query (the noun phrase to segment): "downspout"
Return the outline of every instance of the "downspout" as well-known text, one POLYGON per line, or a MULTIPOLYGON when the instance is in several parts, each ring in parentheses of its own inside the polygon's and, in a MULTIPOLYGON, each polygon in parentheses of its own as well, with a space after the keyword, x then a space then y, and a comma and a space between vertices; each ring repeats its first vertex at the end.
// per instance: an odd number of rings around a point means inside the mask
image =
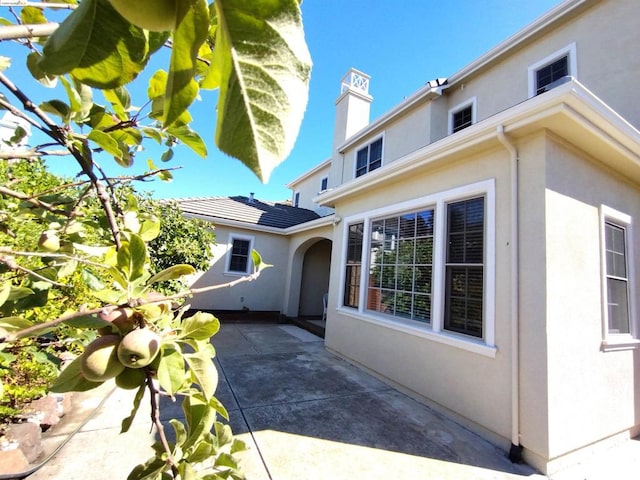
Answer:
POLYGON ((519 179, 518 165, 519 161, 518 152, 515 146, 506 136, 503 125, 498 125, 497 130, 497 138, 510 154, 511 188, 511 233, 510 237, 511 251, 511 351, 511 416, 512 420, 511 433, 511 447, 509 453, 509 458, 512 462, 517 463, 522 461, 522 447, 520 443, 520 420, 519 399, 520 395, 519 372, 519 268, 519 211, 518 207, 519 193, 518 185, 519 179))

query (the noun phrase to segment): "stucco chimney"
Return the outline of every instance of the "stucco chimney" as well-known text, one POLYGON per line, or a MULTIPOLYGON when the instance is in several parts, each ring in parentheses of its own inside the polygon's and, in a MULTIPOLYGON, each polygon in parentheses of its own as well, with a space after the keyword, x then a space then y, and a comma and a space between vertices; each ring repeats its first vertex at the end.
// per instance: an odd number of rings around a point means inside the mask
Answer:
POLYGON ((352 67, 342 79, 341 84, 341 92, 336 101, 336 113, 334 131, 334 141, 333 143, 334 151, 348 138, 368 124, 370 119, 370 105, 373 99, 368 93, 370 76, 353 68, 352 67))

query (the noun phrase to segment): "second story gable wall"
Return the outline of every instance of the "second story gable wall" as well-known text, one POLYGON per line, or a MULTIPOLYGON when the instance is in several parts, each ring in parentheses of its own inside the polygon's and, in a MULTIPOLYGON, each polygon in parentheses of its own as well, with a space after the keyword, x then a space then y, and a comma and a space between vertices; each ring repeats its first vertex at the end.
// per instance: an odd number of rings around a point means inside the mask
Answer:
POLYGON ((304 208, 317 212, 321 215, 331 212, 324 207, 321 207, 312 200, 322 191, 322 179, 326 179, 327 188, 331 188, 330 175, 330 163, 327 164, 313 170, 304 176, 293 182, 288 185, 292 192, 292 205, 296 206, 294 201, 297 193, 299 201, 297 207, 304 208))
MULTIPOLYGON (((472 98, 476 99, 476 120, 480 121, 526 100, 531 97, 529 76, 531 67, 566 51, 575 56, 569 69, 569 73, 635 126, 640 128, 640 97, 635 92, 637 82, 640 78, 640 59, 635 50, 640 41, 640 30, 636 24, 640 6, 636 0, 610 0, 597 2, 589 2, 562 23, 547 31, 501 58, 489 67, 471 76, 456 81, 446 90, 443 99, 448 106, 446 116, 438 122, 434 119, 434 125, 448 122, 449 110, 472 98)), ((433 130, 431 139, 435 141, 444 137, 433 130)))
MULTIPOLYGON (((383 128, 374 130, 344 151, 342 161, 341 183, 352 180, 356 177, 356 162, 358 151, 366 147, 376 140, 382 137, 382 165, 389 164, 405 155, 430 143, 431 121, 431 102, 427 101, 417 106, 396 119, 392 123, 386 124, 383 128)), ((333 163, 341 164, 340 159, 333 163)))

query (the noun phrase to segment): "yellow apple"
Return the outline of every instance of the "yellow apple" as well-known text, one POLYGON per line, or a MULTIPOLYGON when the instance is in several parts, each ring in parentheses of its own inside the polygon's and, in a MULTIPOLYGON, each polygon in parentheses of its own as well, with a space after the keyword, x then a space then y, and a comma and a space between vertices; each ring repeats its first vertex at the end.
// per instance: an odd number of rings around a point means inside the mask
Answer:
POLYGON ((110 0, 111 4, 119 14, 132 24, 144 29, 152 31, 169 31, 175 29, 175 24, 177 12, 177 2, 182 0, 110 0))

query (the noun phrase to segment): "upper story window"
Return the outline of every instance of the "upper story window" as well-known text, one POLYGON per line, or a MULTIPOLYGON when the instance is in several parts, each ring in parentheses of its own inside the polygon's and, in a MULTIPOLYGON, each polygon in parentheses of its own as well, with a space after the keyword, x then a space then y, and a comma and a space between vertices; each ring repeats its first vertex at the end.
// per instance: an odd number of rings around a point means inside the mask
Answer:
POLYGON ((382 156, 383 138, 381 137, 365 147, 357 151, 355 177, 361 176, 382 166, 382 156))
POLYGON ((475 97, 458 105, 449 111, 449 123, 448 128, 449 134, 457 132, 475 123, 476 121, 476 99, 475 97))
POLYGON ((489 356, 495 356, 495 188, 493 179, 375 210, 346 220, 343 283, 343 307, 350 307, 349 311, 371 321, 489 356))
POLYGON ((532 97, 540 94, 554 87, 558 81, 565 77, 577 75, 576 56, 576 45, 573 43, 536 63, 528 67, 529 75, 529 96, 532 97))
POLYGON ((253 249, 253 237, 240 235, 230 235, 230 243, 231 247, 227 264, 227 273, 240 274, 244 275, 250 273, 251 259, 251 252, 253 249))
POLYGON ((300 192, 295 192, 294 194, 293 201, 293 205, 294 207, 298 207, 299 206, 300 196, 300 192))
POLYGON ((631 217, 625 214, 603 206, 601 210, 603 283, 602 293, 603 299, 604 349, 614 349, 639 343, 637 337, 638 332, 635 323, 635 307, 632 293, 634 289, 632 249, 631 228, 631 217))
POLYGON ((323 177, 321 181, 320 192, 324 192, 328 187, 328 177, 323 177))

